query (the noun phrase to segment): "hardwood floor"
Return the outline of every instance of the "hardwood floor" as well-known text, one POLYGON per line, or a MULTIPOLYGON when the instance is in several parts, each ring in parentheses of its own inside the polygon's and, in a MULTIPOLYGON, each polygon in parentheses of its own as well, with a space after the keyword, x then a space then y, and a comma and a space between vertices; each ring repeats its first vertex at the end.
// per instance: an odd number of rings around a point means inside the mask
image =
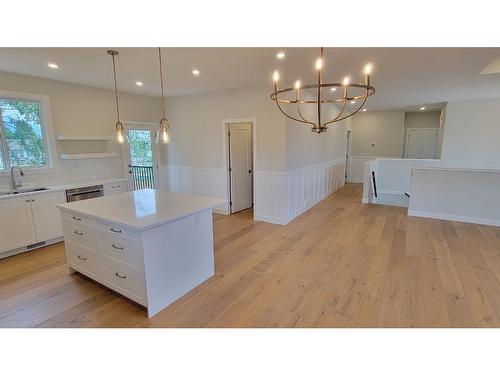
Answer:
POLYGON ((62 243, 39 250, 0 260, 0 327, 496 327, 500 326, 500 228, 446 221, 408 217, 405 208, 360 204, 362 185, 349 184, 286 226, 253 221, 251 212, 247 211, 230 216, 215 215, 216 275, 171 305, 151 319, 147 318, 145 309, 78 274, 68 275, 62 243))

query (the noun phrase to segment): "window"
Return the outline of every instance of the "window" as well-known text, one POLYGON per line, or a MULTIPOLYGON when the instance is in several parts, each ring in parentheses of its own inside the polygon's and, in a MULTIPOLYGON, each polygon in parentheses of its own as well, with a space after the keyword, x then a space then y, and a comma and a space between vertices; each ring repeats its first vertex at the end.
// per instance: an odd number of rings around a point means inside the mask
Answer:
POLYGON ((41 114, 41 103, 33 100, 25 100, 6 98, 0 98, 0 170, 8 170, 14 166, 18 166, 26 168, 44 168, 48 166, 49 157, 47 150, 47 142, 41 114))

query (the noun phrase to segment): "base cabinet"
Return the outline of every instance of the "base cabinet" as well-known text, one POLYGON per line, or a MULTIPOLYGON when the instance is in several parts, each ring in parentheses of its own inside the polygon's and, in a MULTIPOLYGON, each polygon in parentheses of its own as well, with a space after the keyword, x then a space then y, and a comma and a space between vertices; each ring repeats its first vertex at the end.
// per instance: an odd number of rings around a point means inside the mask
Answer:
POLYGON ((61 218, 59 210, 57 207, 58 204, 62 204, 66 202, 64 191, 58 191, 56 192, 46 193, 34 196, 30 196, 30 200, 34 226, 35 226, 36 242, 39 242, 48 240, 63 236, 63 232, 61 218))
POLYGON ((36 242, 31 206, 29 196, 20 197, 4 199, 0 200, 0 254, 14 249, 32 244, 36 242))
POLYGON ((0 200, 0 259, 3 252, 7 256, 24 251, 23 247, 45 241, 56 239, 63 236, 62 224, 60 214, 57 205, 66 202, 64 191, 57 191, 53 192, 45 192, 41 194, 25 195, 17 197, 11 197, 0 200), (19 249, 21 251, 13 251, 19 249))

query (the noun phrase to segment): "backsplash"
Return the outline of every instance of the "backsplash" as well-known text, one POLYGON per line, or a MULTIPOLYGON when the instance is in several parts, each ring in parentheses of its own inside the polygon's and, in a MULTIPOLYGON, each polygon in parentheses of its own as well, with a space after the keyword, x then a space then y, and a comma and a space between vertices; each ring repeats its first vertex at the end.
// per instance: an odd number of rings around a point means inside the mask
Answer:
MULTIPOLYGON (((115 158, 92 159, 70 160, 58 160, 58 168, 50 172, 36 173, 31 173, 25 170, 25 176, 21 177, 21 183, 25 186, 52 186, 101 178, 120 177, 124 177, 124 171, 121 157, 115 158)), ((10 174, 0 176, 0 190, 7 190, 11 189, 11 179, 10 174)), ((16 169, 16 177, 18 172, 16 169)))

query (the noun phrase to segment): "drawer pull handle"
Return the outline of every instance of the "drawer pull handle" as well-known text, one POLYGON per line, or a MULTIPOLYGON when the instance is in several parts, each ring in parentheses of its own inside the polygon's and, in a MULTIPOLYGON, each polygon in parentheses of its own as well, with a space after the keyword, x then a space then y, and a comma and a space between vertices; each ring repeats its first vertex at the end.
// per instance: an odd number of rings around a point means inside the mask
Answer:
POLYGON ((85 261, 88 259, 86 257, 82 257, 79 255, 76 257, 81 260, 85 261))
POLYGON ((111 231, 115 233, 122 233, 122 230, 111 228, 110 229, 111 231))
POLYGON ((115 249, 119 250, 123 250, 124 248, 122 245, 121 247, 114 244, 112 244, 112 247, 115 249))
POLYGON ((115 272, 115 276, 122 279, 126 279, 128 277, 125 275, 121 275, 117 272, 115 272))
POLYGON ((80 232, 75 230, 74 233, 75 234, 81 236, 83 235, 83 232, 80 232))
POLYGON ((79 221, 83 220, 79 217, 73 216, 72 219, 79 221))

